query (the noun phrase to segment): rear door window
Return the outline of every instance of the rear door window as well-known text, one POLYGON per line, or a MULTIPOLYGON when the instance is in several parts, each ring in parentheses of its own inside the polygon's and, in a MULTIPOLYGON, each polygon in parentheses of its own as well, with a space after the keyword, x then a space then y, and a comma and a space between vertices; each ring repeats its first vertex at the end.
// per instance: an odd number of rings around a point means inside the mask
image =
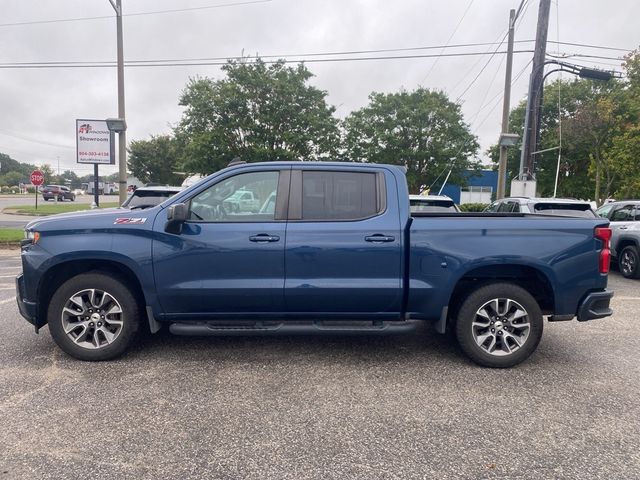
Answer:
POLYGON ((368 218, 380 213, 382 206, 378 196, 377 174, 372 172, 322 171, 302 171, 302 220, 356 220, 368 218))

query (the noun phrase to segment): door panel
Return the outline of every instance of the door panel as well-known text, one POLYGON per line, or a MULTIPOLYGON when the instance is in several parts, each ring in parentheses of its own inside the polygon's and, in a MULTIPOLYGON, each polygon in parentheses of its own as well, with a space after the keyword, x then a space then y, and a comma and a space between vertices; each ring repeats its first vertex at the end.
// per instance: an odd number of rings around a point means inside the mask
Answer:
MULTIPOLYGON (((219 316, 228 314, 280 312, 284 307, 284 249, 286 238, 286 223, 281 212, 288 195, 289 172, 259 171, 230 175, 202 189, 189 200, 191 216, 177 236, 164 231, 164 220, 156 221, 157 236, 153 246, 154 270, 158 295, 165 314, 177 317, 219 316), (237 200, 246 191, 252 192, 255 203, 238 208, 237 200)), ((166 211, 160 214, 166 216, 166 211)))
POLYGON ((285 223, 206 223, 190 222, 185 224, 181 236, 166 235, 165 240, 154 242, 154 265, 157 289, 162 307, 167 314, 266 312, 279 311, 283 307, 285 223), (252 241, 252 237, 261 235, 279 237, 277 241, 252 241))
POLYGON ((401 307, 402 238, 395 185, 381 174, 365 181, 361 186, 377 185, 377 192, 359 193, 358 179, 346 176, 330 177, 318 172, 314 182, 302 187, 302 176, 309 174, 307 170, 301 174, 292 173, 290 208, 291 215, 287 226, 285 297, 287 312, 339 314, 398 314, 401 307), (360 216, 370 214, 369 218, 349 220, 349 216, 360 216), (332 212, 342 220, 331 220, 332 212), (322 220, 313 220, 316 216, 322 220))

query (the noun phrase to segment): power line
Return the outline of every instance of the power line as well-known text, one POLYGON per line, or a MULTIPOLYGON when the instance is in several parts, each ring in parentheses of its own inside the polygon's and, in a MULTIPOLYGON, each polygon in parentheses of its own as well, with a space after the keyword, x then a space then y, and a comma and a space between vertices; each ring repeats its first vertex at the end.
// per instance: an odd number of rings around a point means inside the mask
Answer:
MULTIPOLYGON (((376 53, 383 53, 427 50, 443 48, 459 48, 479 46, 494 46, 499 44, 499 42, 481 42, 479 43, 470 43, 450 45, 442 45, 407 47, 378 49, 337 51, 304 53, 269 55, 257 55, 261 58, 277 58, 300 57, 329 56, 338 55, 352 55, 376 53)), ((250 57, 244 56, 219 56, 217 57, 211 57, 179 59, 133 60, 127 60, 127 63, 156 63, 173 62, 196 61, 233 60, 243 60, 250 57)), ((24 62, 5 62, 1 64, 21 65, 40 64, 115 64, 114 60, 106 61, 46 61, 24 62)), ((523 40, 515 43, 533 42, 533 40, 523 40)))
MULTIPOLYGON (((485 64, 478 73, 463 91, 457 98, 456 101, 457 103, 475 83, 481 75, 498 52, 498 50, 503 43, 509 33, 507 31, 503 37, 501 42, 491 55, 485 64)), ((532 51, 528 52, 532 54, 532 51)), ((506 53, 505 51, 500 53, 506 53)))
MULTIPOLYGON (((410 59, 423 58, 450 57, 481 56, 490 55, 505 54, 508 52, 495 50, 494 52, 463 52, 444 54, 435 54, 359 57, 315 58, 302 58, 273 60, 262 61, 266 64, 273 64, 282 62, 287 63, 316 63, 384 60, 410 59)), ((113 63, 86 63, 81 64, 73 63, 69 63, 53 64, 49 63, 15 64, 8 63, 0 64, 0 69, 31 69, 54 68, 113 68, 117 64, 113 63)), ((125 66, 130 67, 169 67, 192 66, 219 66, 226 65, 228 61, 183 61, 185 62, 147 63, 142 64, 125 62, 125 66)), ((235 59, 247 61, 252 57, 233 57, 225 60, 231 60, 235 59)), ((532 53, 532 50, 517 50, 513 53, 532 53)))
POLYGON ((4 130, 0 130, 0 135, 7 136, 33 143, 60 148, 75 150, 75 147, 72 146, 53 143, 37 140, 27 137, 15 134, 4 130))
MULTIPOLYGON (((501 45, 497 40, 493 42, 481 42, 446 45, 439 45, 374 49, 319 52, 287 54, 265 55, 259 55, 260 58, 317 57, 340 55, 356 55, 376 53, 385 53, 415 51, 438 49, 452 49, 481 46, 490 46, 501 45)), ((140 63, 176 63, 185 62, 208 61, 244 60, 249 57, 237 56, 220 56, 216 57, 207 57, 179 59, 179 58, 162 59, 140 60, 127 60, 126 63, 130 65, 140 63)), ((43 61, 21 62, 2 62, 0 65, 58 65, 81 65, 85 64, 94 65, 102 64, 109 65, 114 65, 115 61, 87 61, 43 61)), ((618 50, 626 52, 631 52, 632 50, 619 49, 615 47, 606 47, 588 44, 564 42, 550 42, 576 46, 581 46, 591 48, 600 48, 618 50)), ((535 40, 516 40, 517 44, 531 43, 535 40)), ((481 61, 481 58, 476 64, 481 61)))
POLYGON ((634 50, 632 49, 627 49, 616 47, 612 47, 597 45, 580 43, 548 40, 547 43, 553 43, 562 45, 575 46, 585 47, 597 49, 603 49, 608 50, 619 51, 628 53, 634 50))
POLYGON ((616 60, 623 60, 619 57, 615 57, 605 56, 594 55, 575 53, 562 53, 561 55, 557 55, 547 54, 547 56, 554 58, 560 59, 573 58, 577 57, 578 58, 591 58, 595 59, 616 60))
MULTIPOLYGON (((129 17, 149 15, 163 14, 201 10, 248 5, 263 3, 268 3, 274 0, 249 0, 251 1, 246 1, 195 7, 144 12, 132 13, 121 15, 124 17, 129 17)), ((6 27, 30 25, 45 24, 62 23, 93 20, 111 19, 115 18, 111 15, 107 15, 105 16, 82 17, 62 19, 44 20, 17 22, 0 24, 0 27, 6 27)))
MULTIPOLYGON (((444 45, 439 53, 443 53, 445 48, 447 47, 459 28, 475 0, 470 0, 469 4, 463 13, 452 33, 448 39, 445 46, 444 45)), ((425 76, 420 83, 424 83, 430 75, 433 70, 438 62, 440 57, 438 57, 433 63, 425 76)))

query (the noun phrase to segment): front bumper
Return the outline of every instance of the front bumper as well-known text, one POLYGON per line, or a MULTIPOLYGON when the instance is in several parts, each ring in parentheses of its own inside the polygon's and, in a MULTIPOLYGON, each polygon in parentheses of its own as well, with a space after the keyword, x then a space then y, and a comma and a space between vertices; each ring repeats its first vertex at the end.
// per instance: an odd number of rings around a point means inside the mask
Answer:
POLYGON ((24 317, 27 321, 35 326, 37 322, 37 305, 35 302, 31 302, 26 299, 24 295, 25 286, 24 283, 24 277, 22 273, 15 278, 16 284, 16 298, 20 314, 24 317))
POLYGON ((579 306, 577 317, 578 321, 585 321, 607 317, 612 315, 613 311, 610 307, 610 301, 614 294, 613 291, 607 290, 589 293, 582 301, 579 306))

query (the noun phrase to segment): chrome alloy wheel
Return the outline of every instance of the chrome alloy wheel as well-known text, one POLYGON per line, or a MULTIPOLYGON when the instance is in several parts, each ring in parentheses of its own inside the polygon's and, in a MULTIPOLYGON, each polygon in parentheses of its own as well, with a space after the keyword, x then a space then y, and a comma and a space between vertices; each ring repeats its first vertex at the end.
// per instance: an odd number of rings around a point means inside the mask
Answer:
POLYGON ((74 294, 67 300, 61 314, 62 326, 65 333, 76 345, 88 349, 98 349, 109 345, 122 333, 123 321, 123 314, 121 306, 117 300, 107 292, 97 289, 85 289, 74 294))
POLYGON ((521 305, 513 300, 505 298, 496 298, 487 302, 477 310, 472 325, 472 332, 475 342, 486 352, 492 355, 501 356, 512 354, 525 344, 529 336, 530 331, 529 314, 521 305))
POLYGON ((620 267, 623 274, 627 276, 632 274, 635 270, 636 266, 636 258, 634 254, 627 249, 622 253, 620 260, 620 267))

